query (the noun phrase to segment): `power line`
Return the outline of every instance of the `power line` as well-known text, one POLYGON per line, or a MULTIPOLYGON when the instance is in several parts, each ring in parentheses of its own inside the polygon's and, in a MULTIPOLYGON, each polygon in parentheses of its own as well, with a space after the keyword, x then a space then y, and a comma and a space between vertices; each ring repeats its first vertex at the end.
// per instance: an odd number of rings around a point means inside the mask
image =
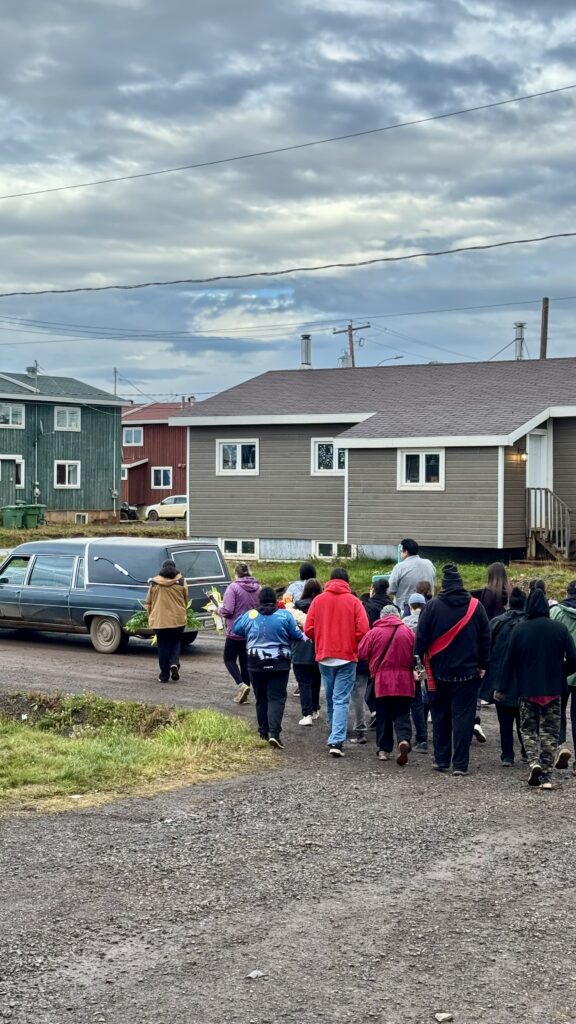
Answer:
MULTIPOLYGON (((196 339, 226 337, 240 332, 242 334, 275 331, 284 331, 288 328, 300 328, 327 325, 358 319, 388 319, 464 311, 487 310, 521 306, 532 304, 541 305, 541 298, 521 299, 504 302, 463 306, 441 307, 375 314, 344 315, 330 319, 323 319, 296 321, 265 325, 248 325, 241 328, 223 327, 218 332, 205 330, 189 331, 175 331, 163 329, 151 330, 138 327, 132 328, 123 328, 100 325, 90 325, 44 320, 34 320, 13 316, 0 316, 0 329, 11 330, 18 333, 44 333, 52 327, 58 327, 64 330, 72 329, 89 332, 99 338, 101 334, 116 332, 130 340, 137 336, 137 340, 149 340, 196 339), (15 327, 3 327, 3 324, 25 324, 43 326, 43 330, 38 332, 23 330, 16 331, 15 327)), ((550 302, 576 301, 576 295, 568 296, 550 296, 550 302)), ((75 335, 70 340, 83 340, 81 336, 75 335)), ((44 344, 58 343, 58 341, 44 342, 44 344)))
MULTIPOLYGON (((468 359, 476 362, 475 358, 467 354, 460 353, 431 342, 413 338, 373 323, 372 327, 383 333, 391 335, 421 346, 425 349, 428 348, 435 349, 449 354, 458 356, 459 358, 468 359)), ((420 354, 420 358, 427 358, 427 355, 420 354)), ((372 339, 366 339, 369 341, 372 339)))
POLYGON ((548 96, 576 89, 576 83, 567 86, 514 97, 444 113, 436 114, 412 120, 327 138, 228 157, 132 174, 112 177, 74 184, 70 184, 23 192, 0 195, 0 200, 27 197, 71 190, 87 188, 103 185, 211 167, 284 153, 381 133, 406 127, 415 126, 439 120, 495 108, 510 104, 548 96))
POLYGON ((119 284, 99 286, 79 286, 70 288, 48 289, 33 291, 14 291, 0 294, 0 298, 61 294, 90 293, 109 291, 130 291, 153 287, 162 287, 195 284, 208 284, 220 281, 240 280, 279 277, 301 272, 311 273, 326 270, 356 268, 385 263, 403 262, 426 257, 434 257, 476 251, 482 251, 520 245, 536 243, 555 239, 576 237, 576 232, 563 232, 543 236, 468 246, 463 246, 451 249, 413 253, 409 255, 372 258, 359 261, 351 261, 311 266, 300 266, 270 271, 256 271, 242 274, 218 275, 207 278, 191 279, 178 279, 166 281, 151 281, 134 284, 119 284))

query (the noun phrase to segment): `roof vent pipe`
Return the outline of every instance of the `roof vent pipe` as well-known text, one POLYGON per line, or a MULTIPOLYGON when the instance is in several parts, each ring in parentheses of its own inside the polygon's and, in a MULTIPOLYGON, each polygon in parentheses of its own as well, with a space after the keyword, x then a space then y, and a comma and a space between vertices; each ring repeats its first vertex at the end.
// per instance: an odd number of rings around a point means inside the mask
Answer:
POLYGON ((311 356, 311 334, 301 334, 301 360, 300 369, 312 369, 311 356))

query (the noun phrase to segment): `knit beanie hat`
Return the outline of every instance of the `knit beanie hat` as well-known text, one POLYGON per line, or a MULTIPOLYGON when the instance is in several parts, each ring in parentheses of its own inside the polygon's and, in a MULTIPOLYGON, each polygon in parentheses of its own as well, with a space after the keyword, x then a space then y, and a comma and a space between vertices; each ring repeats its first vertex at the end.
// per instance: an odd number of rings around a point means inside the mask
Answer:
POLYGON ((424 595, 415 592, 411 594, 408 600, 408 604, 410 607, 423 606, 427 603, 424 595))
POLYGON ((464 589, 464 586, 462 578, 456 565, 451 563, 449 563, 443 566, 443 571, 441 586, 442 590, 446 591, 458 589, 464 589))

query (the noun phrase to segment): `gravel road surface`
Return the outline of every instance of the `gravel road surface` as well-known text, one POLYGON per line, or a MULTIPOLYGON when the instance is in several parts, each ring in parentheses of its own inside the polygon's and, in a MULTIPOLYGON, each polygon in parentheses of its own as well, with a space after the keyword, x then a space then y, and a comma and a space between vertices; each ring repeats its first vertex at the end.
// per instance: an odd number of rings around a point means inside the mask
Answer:
MULTIPOLYGON (((576 1022, 576 968, 574 960, 574 820, 576 781, 563 776, 554 792, 529 791, 522 767, 504 771, 498 763, 493 712, 485 713, 489 743, 473 749, 471 777, 461 779, 433 774, 427 755, 413 755, 406 769, 376 762, 373 745, 352 749, 343 761, 331 762, 324 751, 325 727, 298 728, 298 700, 290 698, 286 717, 285 752, 277 754, 281 769, 264 775, 194 787, 148 799, 129 799, 108 807, 53 815, 27 814, 0 819, 0 864, 4 888, 0 905, 0 1018, 28 1024, 306 1024, 313 1022, 426 1024, 438 1013, 451 1013, 456 1024, 491 1021, 497 1024, 568 1024, 576 1022)), ((88 689, 123 698, 157 699, 155 654, 138 642, 123 657, 98 656, 84 639, 34 638, 26 640, 0 635, 0 688, 88 689)), ((170 700, 182 706, 212 706, 253 718, 254 706, 237 709, 216 639, 204 638, 183 657, 183 681, 169 688, 170 700)))

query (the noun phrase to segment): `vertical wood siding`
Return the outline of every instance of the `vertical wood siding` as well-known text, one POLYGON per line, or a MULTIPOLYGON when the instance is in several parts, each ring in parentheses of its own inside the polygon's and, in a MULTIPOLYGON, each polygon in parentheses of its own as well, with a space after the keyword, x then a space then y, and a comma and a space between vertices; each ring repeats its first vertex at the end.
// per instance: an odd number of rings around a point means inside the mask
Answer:
POLYGON ((344 476, 311 476, 311 437, 335 437, 347 427, 335 424, 327 427, 277 426, 250 428, 190 428, 190 531, 193 536, 205 534, 225 538, 303 538, 341 542, 344 534, 344 476), (260 438, 259 476, 216 476, 216 441, 219 437, 237 440, 260 438))
POLYGON ((498 448, 465 448, 447 448, 445 454, 445 475, 446 487, 444 491, 397 491, 397 451, 385 449, 349 450, 349 542, 356 544, 396 544, 403 536, 413 536, 420 544, 436 547, 497 548, 497 508, 498 448))
MULTIPOLYGON (((521 461, 518 451, 510 447, 505 449, 504 480, 504 547, 513 548, 524 548, 527 542, 526 533, 526 462, 521 461)), ((523 441, 518 447, 524 449, 523 441)))

